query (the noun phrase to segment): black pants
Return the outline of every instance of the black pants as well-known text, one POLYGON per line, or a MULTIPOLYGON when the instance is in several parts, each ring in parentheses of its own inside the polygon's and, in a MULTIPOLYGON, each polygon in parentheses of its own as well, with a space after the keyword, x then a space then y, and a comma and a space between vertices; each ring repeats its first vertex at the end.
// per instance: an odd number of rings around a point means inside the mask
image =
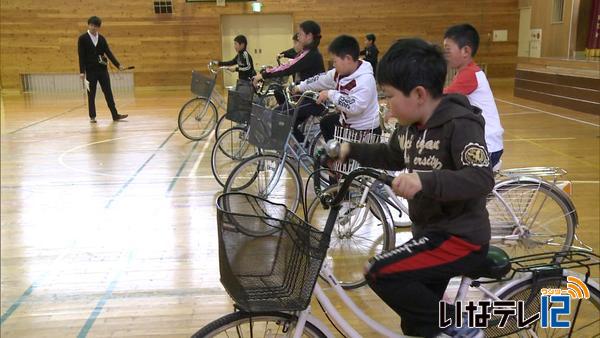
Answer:
MULTIPOLYGON (((328 141, 334 138, 335 132, 335 126, 341 126, 340 119, 340 113, 330 114, 323 117, 320 122, 320 128, 325 141, 328 141)), ((381 129, 382 128, 378 127, 368 131, 370 131, 377 135, 381 135, 381 129)))
MULTIPOLYGON (((392 251, 375 257, 371 261, 371 265, 366 277, 371 288, 377 295, 401 317, 401 327, 405 335, 432 337, 438 334, 441 330, 438 323, 439 311, 439 303, 442 298, 450 278, 468 273, 484 262, 488 249, 488 245, 481 246, 470 243, 460 238, 444 233, 430 233, 410 240, 392 251)), ((453 313, 453 309, 450 305, 448 313, 453 313)))
POLYGON ((304 141, 304 135, 302 131, 299 127, 304 122, 311 116, 318 116, 322 115, 325 109, 324 107, 308 100, 304 100, 301 104, 298 110, 298 114, 295 121, 293 131, 293 135, 300 143, 304 141))
POLYGON ((112 92, 110 83, 110 79, 108 71, 93 71, 89 72, 86 72, 86 77, 89 82, 88 102, 89 116, 93 120, 96 116, 95 99, 96 93, 97 85, 98 81, 104 94, 108 107, 112 115, 113 120, 117 118, 118 114, 115 104, 112 92))
POLYGON ((491 163, 492 168, 499 162, 501 157, 503 153, 503 149, 499 151, 490 153, 490 157, 491 163))

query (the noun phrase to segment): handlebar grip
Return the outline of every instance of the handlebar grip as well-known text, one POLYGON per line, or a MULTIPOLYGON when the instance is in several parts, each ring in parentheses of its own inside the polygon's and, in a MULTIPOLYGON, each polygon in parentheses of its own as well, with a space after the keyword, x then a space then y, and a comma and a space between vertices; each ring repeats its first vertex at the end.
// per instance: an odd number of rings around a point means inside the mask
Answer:
POLYGON ((378 179, 387 185, 391 187, 394 179, 394 177, 385 173, 382 173, 378 179))

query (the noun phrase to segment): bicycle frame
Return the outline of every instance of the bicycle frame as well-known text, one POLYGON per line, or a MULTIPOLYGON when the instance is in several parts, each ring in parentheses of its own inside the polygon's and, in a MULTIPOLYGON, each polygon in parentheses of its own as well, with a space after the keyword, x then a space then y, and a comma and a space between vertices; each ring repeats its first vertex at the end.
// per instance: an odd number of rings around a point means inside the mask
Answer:
MULTIPOLYGON (((348 295, 347 291, 342 288, 333 273, 330 258, 328 258, 323 264, 320 274, 324 277, 327 282, 336 295, 341 299, 347 309, 350 309, 353 315, 357 317, 371 329, 383 336, 397 338, 409 337, 395 332, 373 319, 360 309, 348 295)), ((473 283, 478 281, 465 276, 461 277, 460 285, 455 296, 454 303, 459 301, 464 302, 470 287, 477 289, 485 295, 482 299, 489 299, 494 301, 503 300, 496 295, 502 294, 516 285, 532 278, 531 272, 512 280, 493 291, 479 283, 473 283)), ((315 285, 313 296, 319 301, 331 322, 346 336, 351 337, 362 337, 332 303, 319 284, 315 285)), ((329 337, 335 336, 323 322, 311 314, 311 307, 309 306, 306 310, 296 313, 299 319, 295 328, 293 336, 295 338, 301 337, 306 322, 310 322, 329 337)), ((575 272, 571 270, 563 269, 562 273, 564 277, 571 276, 575 276, 598 289, 598 283, 582 274, 575 272)), ((536 337, 533 327, 527 330, 532 336, 536 337)), ((492 283, 492 285, 497 285, 497 283, 492 283)))
MULTIPOLYGON (((373 319, 364 312, 358 306, 348 295, 347 291, 342 288, 333 273, 330 259, 326 259, 320 272, 336 295, 351 312, 371 329, 383 336, 397 338, 409 337, 397 333, 373 319)), ((315 285, 313 296, 317 299, 332 322, 343 334, 349 337, 362 337, 332 303, 319 284, 315 285)), ((310 305, 306 310, 302 311, 297 314, 299 319, 293 335, 294 338, 301 337, 306 321, 309 322, 318 328, 329 337, 333 337, 334 335, 323 322, 319 320, 311 314, 310 305)), ((480 284, 474 287, 483 293, 488 298, 492 300, 502 300, 497 295, 517 284, 531 277, 526 276, 511 281, 494 292, 480 284)), ((469 287, 473 284, 474 280, 468 277, 463 276, 456 296, 454 302, 465 300, 468 292, 469 287)), ((573 275, 572 271, 568 271, 569 275, 573 275)), ((566 275, 568 270, 564 270, 566 275)))
MULTIPOLYGON (((268 184, 264 192, 263 191, 264 196, 268 196, 275 188, 280 179, 285 163, 286 159, 290 156, 298 161, 299 165, 307 172, 311 172, 311 168, 301 160, 305 157, 310 158, 309 154, 306 151, 305 147, 297 141, 290 130, 287 138, 283 152, 281 155, 281 160, 278 166, 275 174, 272 179, 268 184)), ((301 106, 300 104, 307 96, 316 94, 315 92, 307 91, 301 95, 294 108, 294 116, 293 120, 295 121, 298 111, 301 106)), ((311 118, 311 129, 314 122, 311 118)))

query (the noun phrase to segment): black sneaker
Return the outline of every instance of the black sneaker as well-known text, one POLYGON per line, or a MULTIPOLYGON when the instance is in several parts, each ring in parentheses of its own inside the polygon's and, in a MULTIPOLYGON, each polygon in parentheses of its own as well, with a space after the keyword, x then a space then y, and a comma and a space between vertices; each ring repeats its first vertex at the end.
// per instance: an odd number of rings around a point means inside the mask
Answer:
POLYGON ((438 335, 435 337, 438 338, 456 337, 463 338, 484 338, 484 333, 482 329, 476 328, 471 328, 464 325, 460 327, 451 326, 445 329, 438 335))
POLYGON ((91 118, 90 121, 90 123, 97 123, 96 119, 95 118, 91 118))

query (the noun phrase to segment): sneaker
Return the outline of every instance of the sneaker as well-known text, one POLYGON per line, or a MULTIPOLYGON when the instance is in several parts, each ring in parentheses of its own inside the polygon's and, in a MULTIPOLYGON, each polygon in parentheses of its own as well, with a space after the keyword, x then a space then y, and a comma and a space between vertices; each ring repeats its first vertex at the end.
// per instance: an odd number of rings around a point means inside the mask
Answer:
POLYGON ((458 327, 450 326, 442 331, 436 338, 446 338, 450 337, 467 338, 484 338, 485 336, 483 330, 476 328, 472 328, 464 326, 462 327, 458 327))
POLYGON ((128 114, 117 114, 117 115, 114 119, 113 117, 113 121, 118 121, 124 119, 128 117, 128 114))
POLYGON ((90 123, 97 123, 96 119, 95 118, 91 118, 90 121, 90 123))

